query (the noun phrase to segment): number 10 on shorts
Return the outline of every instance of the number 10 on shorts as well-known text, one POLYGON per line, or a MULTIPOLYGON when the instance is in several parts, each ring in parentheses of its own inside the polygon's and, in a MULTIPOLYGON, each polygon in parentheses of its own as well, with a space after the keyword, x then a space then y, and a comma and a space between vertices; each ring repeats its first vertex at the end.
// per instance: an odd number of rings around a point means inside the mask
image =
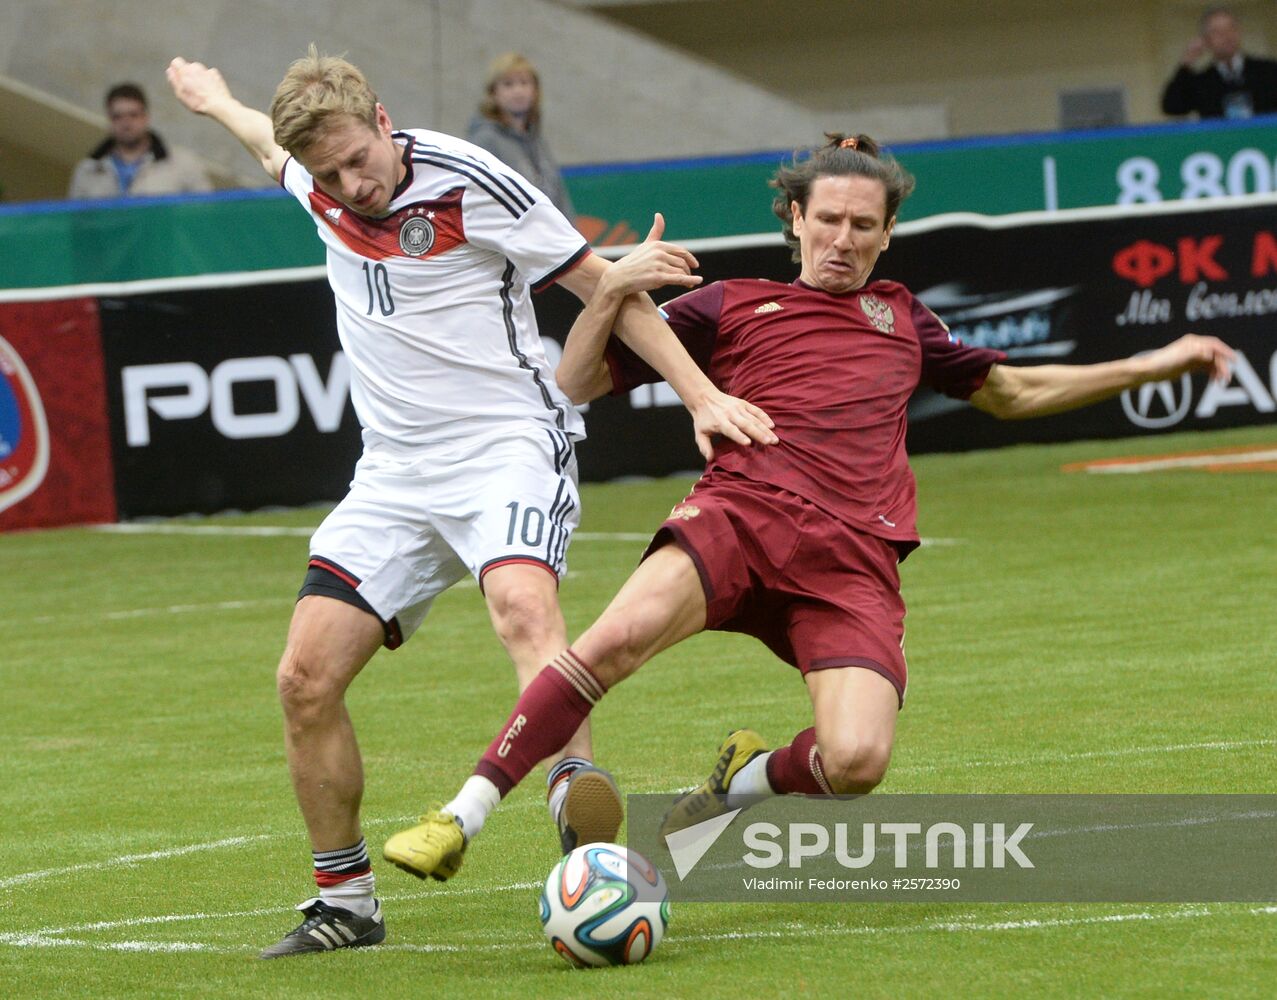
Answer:
POLYGON ((511 545, 515 544, 516 531, 522 543, 530 547, 540 546, 543 538, 546 518, 542 510, 534 506, 521 505, 517 500, 505 505, 510 512, 506 544, 511 545))

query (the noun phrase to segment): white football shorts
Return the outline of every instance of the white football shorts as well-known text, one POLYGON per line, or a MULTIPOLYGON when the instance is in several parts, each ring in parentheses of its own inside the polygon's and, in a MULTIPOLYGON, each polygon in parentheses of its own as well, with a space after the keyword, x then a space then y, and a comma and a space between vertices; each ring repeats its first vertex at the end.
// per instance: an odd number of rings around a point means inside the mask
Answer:
POLYGON ((301 593, 338 593, 310 585, 316 569, 333 574, 356 593, 386 625, 386 645, 393 648, 409 637, 424 620, 435 597, 468 574, 482 585, 484 574, 498 566, 521 563, 541 566, 561 579, 566 571, 566 551, 579 519, 577 465, 569 437, 560 431, 529 429, 482 441, 446 454, 433 452, 429 458, 366 451, 358 461, 349 493, 320 525, 310 540, 310 575, 301 593))

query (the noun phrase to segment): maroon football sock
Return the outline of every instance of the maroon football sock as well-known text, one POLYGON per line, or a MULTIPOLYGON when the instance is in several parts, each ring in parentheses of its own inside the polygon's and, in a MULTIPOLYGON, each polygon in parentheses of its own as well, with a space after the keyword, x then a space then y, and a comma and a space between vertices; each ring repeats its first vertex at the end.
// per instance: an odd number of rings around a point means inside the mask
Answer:
POLYGON ((523 692, 505 726, 480 759, 474 773, 493 782, 503 797, 544 759, 562 749, 570 740, 606 689, 589 668, 569 648, 548 664, 523 692))
POLYGON ((773 751, 767 760, 766 769, 768 782, 776 793, 833 794, 824 774, 822 761, 816 746, 816 735, 814 727, 800 732, 789 745, 773 751))

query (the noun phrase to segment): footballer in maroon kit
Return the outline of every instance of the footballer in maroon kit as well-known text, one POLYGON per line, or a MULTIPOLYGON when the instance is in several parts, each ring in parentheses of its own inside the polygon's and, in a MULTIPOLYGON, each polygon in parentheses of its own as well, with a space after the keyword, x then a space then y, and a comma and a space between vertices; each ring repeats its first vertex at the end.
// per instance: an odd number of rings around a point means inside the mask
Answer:
MULTIPOLYGON (((1143 383, 1202 369, 1226 378, 1232 351, 1216 338, 1188 335, 1146 356, 1093 365, 1009 367, 1000 352, 966 347, 951 337, 942 322, 899 283, 869 280, 879 254, 887 248, 900 204, 913 188, 912 178, 869 137, 831 135, 827 144, 777 171, 774 207, 801 269, 797 282, 730 280, 695 289, 663 307, 668 323, 719 389, 749 399, 772 417, 779 444, 746 446, 721 441, 692 493, 672 510, 640 564, 602 616, 536 677, 447 813, 420 829, 421 871, 443 878, 455 871, 467 844, 465 828, 477 829, 490 809, 541 760, 566 743, 603 693, 662 650, 704 629, 751 633, 802 672, 814 708, 814 725, 773 751, 752 731, 737 730, 725 741, 710 779, 674 804, 663 832, 683 828, 762 794, 868 793, 886 773, 907 680, 897 563, 917 546, 915 488, 905 449, 908 399, 924 383, 1002 419, 1046 415, 1093 403, 1143 383)), ((659 215, 647 242, 607 273, 571 331, 556 378, 575 403, 660 378, 608 332, 625 296, 660 286, 664 273, 697 263, 687 251, 659 240, 664 224, 659 215)))

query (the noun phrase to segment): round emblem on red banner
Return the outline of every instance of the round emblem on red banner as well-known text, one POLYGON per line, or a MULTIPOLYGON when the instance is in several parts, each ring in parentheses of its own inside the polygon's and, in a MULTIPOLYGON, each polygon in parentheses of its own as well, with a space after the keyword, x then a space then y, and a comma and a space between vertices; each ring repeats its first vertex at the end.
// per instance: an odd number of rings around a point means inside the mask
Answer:
POLYGON ((7 341, 0 337, 0 511, 15 505, 39 487, 47 471, 49 459, 49 436, 45 412, 35 385, 22 359, 7 341))

